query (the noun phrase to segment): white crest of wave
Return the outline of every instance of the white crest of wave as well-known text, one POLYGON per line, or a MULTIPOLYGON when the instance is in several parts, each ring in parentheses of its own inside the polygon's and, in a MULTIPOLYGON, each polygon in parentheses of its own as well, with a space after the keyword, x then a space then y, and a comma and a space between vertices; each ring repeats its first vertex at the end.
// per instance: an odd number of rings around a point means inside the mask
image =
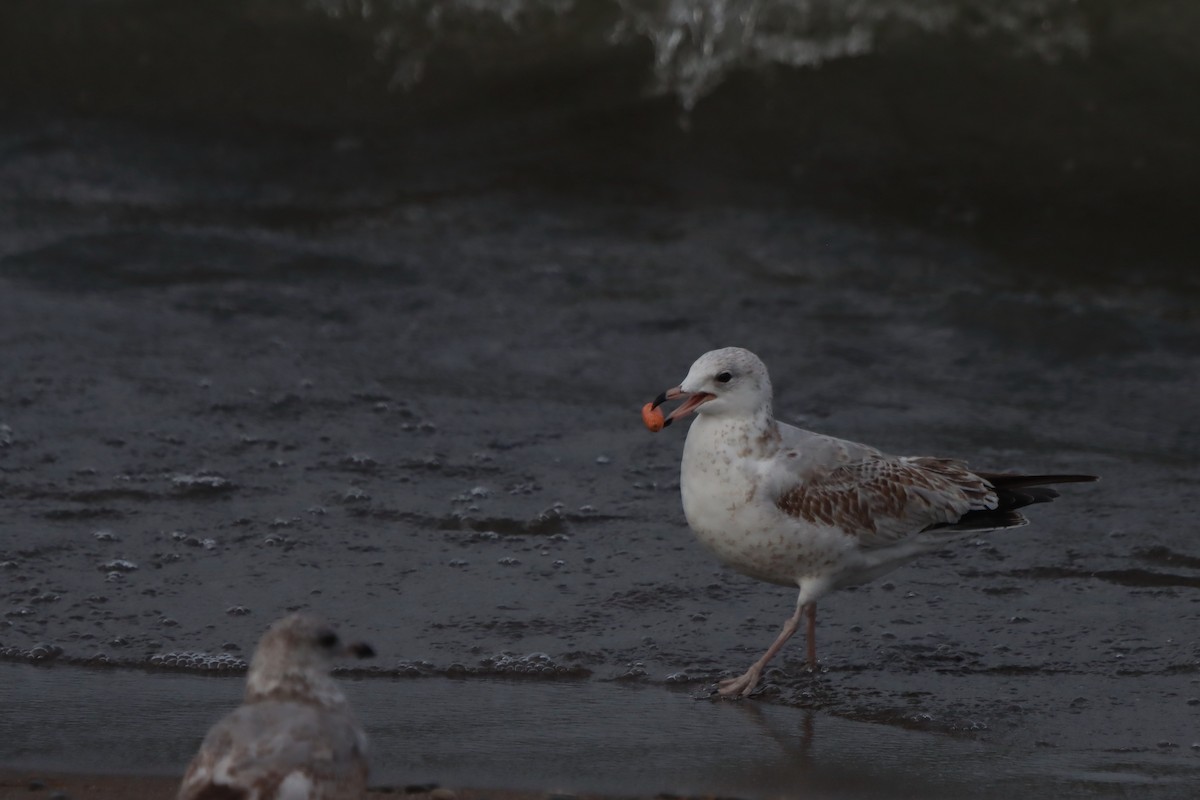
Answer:
POLYGON ((540 37, 563 37, 572 25, 579 40, 624 44, 641 38, 650 42, 655 55, 648 88, 654 93, 673 93, 687 111, 734 71, 766 66, 813 67, 830 61, 872 53, 882 42, 919 34, 950 34, 1006 41, 1016 54, 1055 60, 1068 53, 1085 54, 1089 46, 1088 27, 1077 0, 308 0, 310 6, 332 17, 373 23, 378 56, 394 67, 394 85, 408 89, 422 80, 429 55, 440 45, 455 44, 470 51, 470 36, 486 37, 489 28, 502 27, 537 44, 540 37))

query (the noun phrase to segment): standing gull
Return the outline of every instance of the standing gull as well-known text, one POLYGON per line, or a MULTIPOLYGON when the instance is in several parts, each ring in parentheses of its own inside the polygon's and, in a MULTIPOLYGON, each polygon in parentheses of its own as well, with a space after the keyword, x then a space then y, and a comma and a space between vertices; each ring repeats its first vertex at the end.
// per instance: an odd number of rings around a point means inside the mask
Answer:
POLYGON ((866 583, 924 553, 942 549, 949 541, 983 532, 1028 524, 1018 508, 1051 500, 1059 495, 1045 484, 1096 481, 1092 475, 1029 475, 972 471, 962 462, 943 458, 890 456, 868 446, 811 432, 778 422, 773 415, 771 382, 762 360, 745 349, 731 347, 708 352, 695 361, 681 385, 665 392, 642 411, 646 425, 655 431, 694 411, 698 414, 688 433, 681 462, 681 496, 687 522, 702 543, 729 567, 756 579, 799 588, 796 609, 766 653, 742 675, 719 683, 722 697, 747 696, 755 689, 764 667, 798 629, 802 615, 807 619, 808 666, 816 667, 815 622, 816 601, 832 590, 866 583), (664 419, 657 406, 677 398, 685 401, 664 419))
POLYGON ((335 631, 311 615, 293 614, 274 623, 259 641, 249 670, 243 704, 211 728, 185 774, 177 800, 357 800, 364 796, 368 771, 366 736, 352 714, 347 701, 330 674, 334 656, 372 657, 374 651, 366 644, 343 645, 335 631))

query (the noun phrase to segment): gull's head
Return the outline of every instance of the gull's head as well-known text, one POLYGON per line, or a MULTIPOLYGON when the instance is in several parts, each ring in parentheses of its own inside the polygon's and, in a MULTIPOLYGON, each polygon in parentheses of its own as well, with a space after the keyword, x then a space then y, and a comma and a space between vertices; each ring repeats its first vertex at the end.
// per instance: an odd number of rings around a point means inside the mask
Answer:
POLYGON ((707 352, 697 359, 680 385, 663 393, 655 402, 655 406, 669 400, 684 399, 684 403, 665 418, 665 424, 694 412, 708 416, 752 417, 765 412, 770 413, 772 389, 766 366, 755 354, 742 348, 730 347, 707 352))
POLYGON ((362 642, 344 643, 336 630, 317 617, 302 613, 294 613, 273 623, 259 641, 251 663, 247 680, 247 699, 257 698, 278 693, 317 691, 317 684, 327 681, 336 658, 347 657, 365 658, 374 656, 374 649, 362 642))

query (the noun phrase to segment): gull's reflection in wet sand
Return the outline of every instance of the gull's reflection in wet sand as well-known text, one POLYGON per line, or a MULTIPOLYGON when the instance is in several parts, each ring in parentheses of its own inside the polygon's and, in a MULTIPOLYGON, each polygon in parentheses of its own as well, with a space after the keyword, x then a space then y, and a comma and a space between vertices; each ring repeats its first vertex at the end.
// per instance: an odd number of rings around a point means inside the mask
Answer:
POLYGON ((793 793, 809 791, 818 781, 814 780, 817 774, 828 769, 828 765, 823 768, 815 751, 818 712, 808 709, 793 708, 760 700, 726 700, 715 693, 715 685, 691 696, 697 701, 710 701, 716 707, 718 717, 732 715, 739 717, 738 721, 729 721, 729 730, 742 730, 742 736, 754 730, 756 759, 752 770, 762 782, 764 790, 769 786, 777 790, 786 788, 793 793), (778 752, 771 753, 770 744, 774 744, 778 752))
POLYGON ((812 760, 812 749, 815 739, 815 713, 808 709, 799 709, 800 718, 798 726, 793 719, 784 720, 782 714, 774 721, 764 710, 760 703, 750 702, 736 702, 731 704, 749 719, 758 727, 764 738, 775 742, 786 755, 794 758, 793 763, 797 765, 809 765, 812 760))

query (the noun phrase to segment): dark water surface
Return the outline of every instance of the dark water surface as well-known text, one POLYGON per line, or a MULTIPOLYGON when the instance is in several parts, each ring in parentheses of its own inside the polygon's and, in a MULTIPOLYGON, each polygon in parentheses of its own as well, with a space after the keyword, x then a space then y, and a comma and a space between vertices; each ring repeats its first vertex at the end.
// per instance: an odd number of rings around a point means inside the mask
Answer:
POLYGON ((1200 5, 1188 0, 660 0, 214 0, 202 4, 128 0, 10 0, 0 5, 0 114, 72 112, 217 129, 267 129, 323 135, 343 153, 370 141, 393 149, 381 176, 389 190, 409 193, 487 180, 548 181, 569 191, 696 201, 708 197, 810 202, 873 219, 878 214, 965 235, 1060 271, 1068 259, 1085 271, 1160 270, 1196 252, 1194 187, 1200 183, 1200 50, 1200 5))
POLYGON ((854 16, 792 17, 766 2, 749 33, 734 4, 709 2, 698 19, 675 3, 555 4, 452 4, 436 24, 429 4, 380 4, 367 20, 333 4, 215 3, 199 18, 138 3, 61 1, 0 7, 0 88, 0 649, 6 696, 36 703, 0 720, 0 741, 38 740, 37 763, 85 770, 81 740, 55 734, 67 693, 117 747, 142 724, 105 708, 99 687, 119 684, 150 717, 171 717, 177 692, 196 702, 148 771, 179 769, 209 719, 236 696, 239 671, 262 629, 290 608, 312 608, 375 644, 382 657, 353 681, 376 739, 380 774, 401 783, 431 775, 406 757, 440 753, 439 781, 498 780, 483 743, 452 752, 411 744, 411 722, 441 713, 448 727, 500 724, 533 748, 558 709, 580 727, 552 757, 604 791, 660 791, 647 764, 703 751, 713 767, 681 791, 787 792, 805 769, 822 791, 859 791, 845 771, 882 763, 861 797, 997 785, 1043 796, 1125 791, 1183 797, 1200 764, 1200 561, 1194 521, 1200 428, 1200 274, 1195 269, 1196 67, 1179 39, 1194 15, 1179 4, 862 3, 854 16), (689 699, 758 656, 792 608, 793 594, 724 572, 690 537, 678 504, 679 429, 651 436, 638 422, 639 405, 680 380, 700 352, 731 343, 755 349, 772 369, 781 419, 900 452, 962 457, 983 468, 1098 473, 1105 478, 1034 510, 1032 526, 964 544, 822 604, 819 675, 808 674, 795 645, 778 661, 760 701, 730 706, 689 699), (636 708, 644 731, 689 730, 680 748, 627 747, 636 708), (722 750, 770 753, 761 772, 722 750), (583 755, 613 745, 586 771, 583 755))

